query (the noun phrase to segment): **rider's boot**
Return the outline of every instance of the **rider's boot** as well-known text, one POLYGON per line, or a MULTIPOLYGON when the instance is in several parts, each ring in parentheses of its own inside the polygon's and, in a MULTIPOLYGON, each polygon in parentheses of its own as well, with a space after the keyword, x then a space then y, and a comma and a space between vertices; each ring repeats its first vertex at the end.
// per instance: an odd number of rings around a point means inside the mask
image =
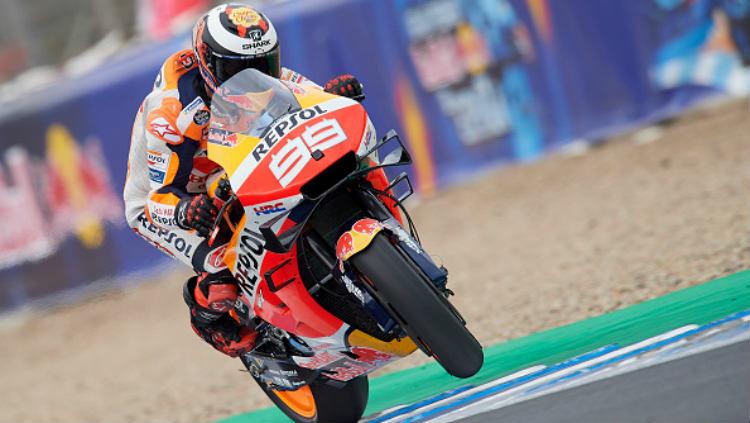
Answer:
POLYGON ((217 350, 232 357, 236 357, 247 352, 252 351, 256 343, 257 334, 254 330, 242 325, 228 313, 233 308, 238 296, 238 288, 234 279, 228 271, 224 271, 214 274, 204 273, 190 278, 185 284, 183 290, 183 297, 190 310, 192 327, 197 334, 217 350))

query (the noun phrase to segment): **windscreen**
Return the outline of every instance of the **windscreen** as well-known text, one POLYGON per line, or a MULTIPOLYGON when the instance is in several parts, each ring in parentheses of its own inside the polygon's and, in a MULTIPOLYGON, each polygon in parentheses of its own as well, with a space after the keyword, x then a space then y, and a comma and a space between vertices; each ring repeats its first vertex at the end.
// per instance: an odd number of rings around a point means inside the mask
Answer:
POLYGON ((280 81, 253 69, 248 69, 235 75, 219 87, 212 98, 209 141, 221 144, 232 134, 239 134, 257 137, 261 137, 267 128, 279 118, 301 108, 291 91, 280 81))

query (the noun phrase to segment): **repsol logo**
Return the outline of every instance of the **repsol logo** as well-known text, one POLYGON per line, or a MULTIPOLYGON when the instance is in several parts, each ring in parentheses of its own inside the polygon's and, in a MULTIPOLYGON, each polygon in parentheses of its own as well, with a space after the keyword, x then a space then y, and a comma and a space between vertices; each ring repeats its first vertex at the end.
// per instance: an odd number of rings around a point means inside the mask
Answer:
POLYGON ((167 163, 166 158, 161 154, 149 152, 147 154, 147 159, 150 164, 159 164, 163 165, 167 163))
POLYGON ((192 259, 193 253, 193 245, 188 242, 183 238, 178 236, 175 232, 161 228, 150 222, 144 213, 137 218, 142 228, 156 235, 164 243, 165 243, 173 248, 169 250, 171 254, 174 250, 189 259, 192 259))
POLYGON ((252 233, 245 227, 239 238, 237 249, 239 250, 236 267, 235 277, 241 285, 245 286, 249 292, 254 292, 259 278, 260 267, 265 250, 264 247, 264 242, 260 235, 252 233))
POLYGON ((154 222, 160 225, 171 226, 175 226, 176 224, 176 219, 173 217, 166 217, 154 215, 152 215, 152 218, 154 222))
POLYGON ((287 134, 305 122, 329 112, 318 105, 312 108, 303 109, 285 117, 279 122, 268 130, 262 140, 254 150, 252 154, 256 161, 260 161, 270 150, 275 144, 287 134))

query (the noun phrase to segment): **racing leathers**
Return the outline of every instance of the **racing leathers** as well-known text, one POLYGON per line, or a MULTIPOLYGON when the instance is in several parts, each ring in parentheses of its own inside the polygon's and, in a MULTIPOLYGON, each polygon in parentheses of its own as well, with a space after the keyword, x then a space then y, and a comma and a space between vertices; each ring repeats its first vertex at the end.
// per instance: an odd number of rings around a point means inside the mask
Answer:
MULTIPOLYGON (((210 190, 218 182, 222 169, 207 157, 207 128, 210 117, 210 98, 206 91, 193 50, 187 49, 175 53, 166 60, 157 77, 152 92, 145 98, 136 116, 133 128, 124 194, 127 222, 133 230, 158 249, 192 267, 199 275, 189 280, 185 287, 185 299, 191 310, 191 321, 196 332, 218 350, 232 356, 251 350, 254 345, 255 334, 250 329, 240 326, 228 314, 238 295, 237 285, 222 260, 226 245, 209 245, 208 241, 193 229, 187 230, 178 221, 178 204, 202 202, 192 200, 210 190)), ((287 69, 282 69, 280 80, 321 89, 320 87, 297 73, 287 69)))

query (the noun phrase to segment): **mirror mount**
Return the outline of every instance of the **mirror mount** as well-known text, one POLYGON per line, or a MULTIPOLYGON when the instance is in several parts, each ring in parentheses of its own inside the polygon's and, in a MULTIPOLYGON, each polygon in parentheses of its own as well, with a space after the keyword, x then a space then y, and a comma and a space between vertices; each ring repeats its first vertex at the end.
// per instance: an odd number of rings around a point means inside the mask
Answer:
POLYGON ((400 137, 395 130, 391 129, 380 141, 363 155, 360 159, 360 161, 365 159, 375 152, 380 150, 389 145, 397 144, 380 162, 379 167, 403 165, 412 164, 412 158, 400 137))

